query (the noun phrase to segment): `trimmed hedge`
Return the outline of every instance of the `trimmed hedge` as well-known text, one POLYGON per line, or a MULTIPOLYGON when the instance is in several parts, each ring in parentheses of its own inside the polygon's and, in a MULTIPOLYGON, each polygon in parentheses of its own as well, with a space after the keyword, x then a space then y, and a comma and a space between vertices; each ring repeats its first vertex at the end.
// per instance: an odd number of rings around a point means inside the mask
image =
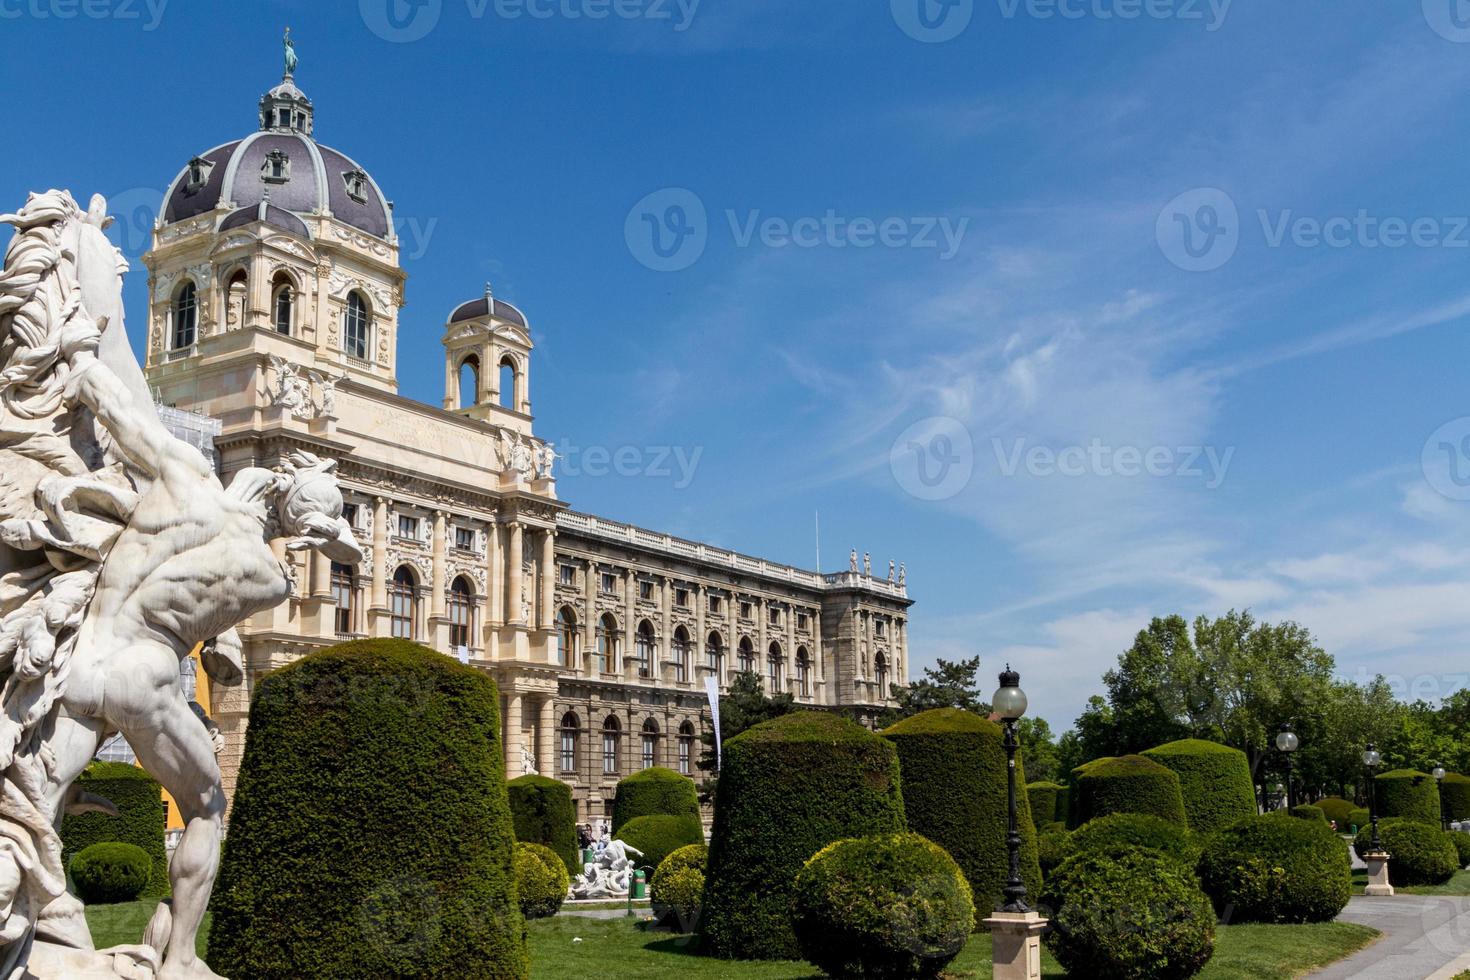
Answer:
POLYGON ((1329 797, 1318 801, 1315 805, 1319 807, 1328 821, 1335 821, 1342 832, 1346 832, 1354 812, 1359 809, 1354 803, 1337 797, 1329 797))
POLYGON ((1132 980, 1179 980, 1195 975, 1213 956, 1216 918, 1211 904, 1190 871, 1159 852, 1135 849, 1106 854, 1080 852, 1062 864, 1048 879, 1043 895, 1043 905, 1052 910, 1052 928, 1043 939, 1070 977, 1126 977, 1132 980))
MULTIPOLYGON (((901 721, 879 733, 897 748, 908 829, 943 847, 962 868, 977 903, 987 909, 1000 899, 1009 871, 1006 837, 1008 832, 1007 762, 1001 726, 976 714, 952 707, 926 711, 901 721)), ((1021 873, 1029 893, 1037 894, 1042 883, 1036 848, 1036 834, 1027 793, 1018 792, 1024 784, 1023 759, 1016 758, 1018 828, 1021 835, 1021 873)))
POLYGON ((655 814, 633 818, 614 837, 643 853, 634 859, 635 867, 657 869, 668 856, 679 849, 704 842, 703 828, 698 818, 690 815, 655 814))
POLYGON ((1080 812, 1080 795, 1078 791, 1078 784, 1083 775, 1095 768, 1114 761, 1117 757, 1101 757, 1079 765, 1071 770, 1065 798, 1066 813, 1064 817, 1069 829, 1075 829, 1087 819, 1080 812))
POLYGON ((1439 788, 1447 818, 1452 821, 1459 821, 1470 819, 1470 777, 1456 773, 1448 773, 1439 788))
POLYGON ((1331 921, 1346 905, 1352 892, 1351 865, 1341 839, 1323 821, 1298 819, 1279 813, 1251 816, 1209 836, 1197 869, 1202 885, 1221 914, 1230 914, 1232 922, 1298 923, 1331 921))
POLYGON ((961 868, 944 848, 916 833, 899 833, 838 841, 818 851, 799 872, 792 887, 794 928, 802 956, 832 977, 936 978, 964 947, 976 922, 975 904, 961 868))
POLYGON ((570 875, 561 856, 546 846, 530 842, 517 842, 514 847, 514 865, 517 897, 522 914, 528 919, 555 916, 565 900, 570 884, 570 875))
POLYGON ((544 776, 527 774, 507 782, 507 792, 516 840, 546 846, 559 856, 569 873, 581 873, 582 866, 577 845, 574 802, 571 788, 558 780, 544 776))
POLYGON ((151 867, 149 881, 141 894, 142 898, 162 898, 171 894, 165 843, 166 826, 160 785, 143 769, 137 766, 114 762, 92 762, 75 782, 76 788, 107 799, 118 809, 118 817, 92 812, 64 816, 61 828, 63 866, 69 865, 71 858, 82 850, 98 843, 119 842, 138 846, 150 855, 151 867))
POLYGON ((696 786, 691 778, 664 767, 651 767, 621 779, 617 784, 613 805, 612 832, 615 838, 624 825, 638 817, 654 815, 692 815, 698 820, 700 812, 696 786))
POLYGON ((1321 807, 1309 804, 1298 804, 1289 811, 1290 815, 1301 819, 1314 820, 1320 821, 1326 823, 1328 819, 1324 811, 1321 807))
POLYGON ((1143 848, 1158 852, 1174 859, 1187 869, 1193 869, 1200 856, 1202 841, 1187 829, 1167 820, 1147 814, 1119 813, 1092 820, 1071 833, 1067 846, 1072 854, 1089 853, 1112 854, 1122 850, 1143 848))
POLYGON ((78 896, 85 905, 122 903, 137 900, 148 886, 153 869, 151 856, 143 849, 135 845, 117 842, 109 842, 91 845, 78 852, 71 860, 68 868, 78 896))
POLYGON ((213 910, 208 958, 218 973, 262 979, 384 977, 526 978, 529 972, 524 926, 515 891, 512 824, 506 792, 498 690, 487 675, 409 641, 374 639, 333 646, 268 674, 257 685, 213 910))
POLYGON ((1370 811, 1364 808, 1357 808, 1350 813, 1347 827, 1340 824, 1339 829, 1344 832, 1349 832, 1352 826, 1356 826, 1360 829, 1370 825, 1371 818, 1370 811))
MULTIPOLYGON (((1460 869, 1459 852, 1447 833, 1422 821, 1408 818, 1379 819, 1379 836, 1385 850, 1391 857, 1388 863, 1390 883, 1396 887, 1418 885, 1436 885, 1446 882, 1460 869)), ((1363 828, 1355 839, 1354 846, 1360 857, 1368 851, 1371 840, 1371 828, 1363 828)))
POLYGON ((1066 813, 1060 808, 1062 801, 1061 794, 1065 793, 1066 787, 1053 782, 1043 781, 1026 784, 1026 792, 1034 826, 1039 830, 1046 825, 1059 819, 1065 820, 1066 813))
POLYGON ((1070 833, 1064 827, 1059 830, 1050 830, 1042 832, 1038 838, 1038 859, 1044 880, 1065 860, 1071 856, 1070 833))
POLYGON ((837 839, 906 830, 896 747, 849 719, 826 712, 798 711, 758 724, 726 742, 718 787, 700 934, 703 949, 719 958, 797 958, 800 953, 791 923, 790 906, 793 881, 811 855, 837 839))
POLYGON ((1206 832, 1226 826, 1238 819, 1257 813, 1254 785, 1247 756, 1240 750, 1214 742, 1198 739, 1184 739, 1149 749, 1140 754, 1174 771, 1179 778, 1181 795, 1188 826, 1197 832, 1206 832))
POLYGON ((1449 836, 1452 844, 1457 851, 1459 868, 1463 869, 1470 865, 1470 833, 1459 831, 1449 831, 1449 836))
POLYGON ((1416 770, 1402 769, 1383 773, 1377 776, 1375 782, 1379 820, 1396 817, 1418 820, 1440 826, 1441 818, 1439 795, 1435 780, 1428 774, 1416 770))
POLYGON ((1183 826, 1189 826, 1180 789, 1180 779, 1174 771, 1144 756, 1131 755, 1091 763, 1081 768, 1076 785, 1076 817, 1079 824, 1113 813, 1141 813, 1154 815, 1183 826))
POLYGON ((671 917, 679 932, 690 932, 699 915, 706 876, 708 848, 704 843, 684 846, 670 854, 658 865, 650 884, 650 898, 654 913, 661 920, 671 917))

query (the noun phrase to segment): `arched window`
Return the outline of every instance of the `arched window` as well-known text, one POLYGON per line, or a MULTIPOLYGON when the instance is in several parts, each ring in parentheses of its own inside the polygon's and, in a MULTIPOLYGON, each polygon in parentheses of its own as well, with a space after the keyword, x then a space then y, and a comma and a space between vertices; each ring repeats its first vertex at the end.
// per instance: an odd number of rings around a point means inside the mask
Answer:
POLYGON ((671 656, 673 663, 674 682, 679 683, 685 683, 688 679, 689 666, 692 654, 691 650, 692 646, 688 632, 681 626, 676 631, 673 639, 671 656))
POLYGON ((293 333, 294 319, 294 292, 290 280, 283 276, 278 276, 274 285, 272 303, 272 322, 277 333, 288 336, 293 333))
POLYGON ((615 672, 617 661, 618 631, 616 620, 609 614, 605 614, 599 621, 596 632, 598 672, 604 674, 615 672))
POLYGON ((469 581, 463 576, 458 576, 451 584, 447 600, 447 610, 450 627, 450 646, 456 651, 461 647, 469 647, 474 645, 472 641, 474 624, 473 589, 469 581))
POLYGON ((680 726, 678 732, 678 770, 682 775, 692 775, 693 746, 695 735, 694 727, 691 722, 685 721, 680 726))
POLYGON ((654 637, 653 626, 645 619, 639 625, 635 639, 635 661, 638 677, 647 678, 651 676, 653 659, 654 637))
POLYGON ((519 410, 518 386, 519 378, 519 371, 516 360, 512 356, 506 355, 501 361, 499 367, 499 405, 512 410, 519 410))
POLYGON ((361 360, 367 360, 370 345, 371 317, 367 304, 359 292, 355 291, 349 294, 344 314, 343 340, 345 352, 351 357, 361 360))
POLYGON ((738 668, 740 673, 752 673, 756 671, 755 654, 749 638, 741 638, 738 650, 738 668))
POLYGON ((604 774, 616 774, 618 770, 618 764, 620 741, 620 726, 616 716, 609 716, 604 722, 602 730, 603 770, 604 774))
POLYGON ((226 293, 226 326, 230 329, 236 329, 244 325, 248 306, 248 277, 246 271, 242 269, 233 273, 229 280, 226 293))
POLYGON ((883 653, 876 653, 875 658, 875 679, 877 683, 877 695, 880 700, 886 700, 890 697, 889 684, 889 672, 887 660, 883 653))
POLYGON ((336 607, 335 616, 336 633, 343 637, 354 635, 359 632, 358 608, 359 604, 359 588, 356 570, 351 566, 333 562, 331 566, 331 590, 336 607))
POLYGON ((798 697, 807 698, 811 696, 811 667, 809 654, 805 647, 800 647, 796 656, 796 671, 797 691, 798 697))
POLYGON ((706 659, 709 669, 716 672, 720 670, 723 658, 722 638, 718 632, 711 632, 707 638, 706 649, 706 659))
POLYGON ((572 608, 563 606, 558 612, 555 645, 553 652, 553 665, 567 667, 574 666, 576 662, 577 628, 576 616, 572 608))
POLYGON ((782 692, 784 685, 784 675, 785 671, 784 656, 781 648, 777 642, 770 645, 768 652, 768 682, 769 692, 773 694, 782 692))
POLYGON ((477 355, 471 354, 460 363, 458 374, 458 387, 457 400, 459 409, 466 409, 474 406, 479 403, 480 382, 480 363, 477 355))
POLYGON ((561 718, 560 733, 560 771, 564 773, 574 773, 577 769, 577 764, 579 733, 580 728, 578 716, 572 712, 568 712, 561 718))
POLYGON ((176 294, 172 307, 172 327, 171 350, 183 350, 193 347, 197 339, 198 315, 198 302, 196 285, 191 281, 186 281, 176 294))
POLYGON ((659 732, 657 723, 651 718, 645 721, 642 727, 641 744, 641 760, 643 769, 648 769, 657 765, 657 755, 659 732))
POLYGON ((417 580, 412 570, 407 566, 400 566, 395 573, 389 588, 391 636, 396 638, 415 639, 417 635, 418 611, 417 580))

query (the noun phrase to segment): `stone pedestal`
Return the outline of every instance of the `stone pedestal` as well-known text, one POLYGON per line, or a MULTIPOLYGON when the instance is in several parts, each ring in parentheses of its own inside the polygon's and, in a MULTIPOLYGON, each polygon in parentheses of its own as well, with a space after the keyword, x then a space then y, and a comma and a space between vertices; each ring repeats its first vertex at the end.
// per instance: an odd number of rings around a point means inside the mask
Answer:
POLYGON ((1363 855, 1363 859, 1367 866, 1368 882, 1365 888, 1365 896, 1391 896, 1395 894, 1394 889, 1389 880, 1389 865, 1390 855, 1382 852, 1374 852, 1363 855))
POLYGON ((991 931, 993 951, 993 980, 1041 980, 1040 953, 1040 937, 1048 927, 1048 921, 1035 912, 1014 913, 997 911, 983 922, 991 931))

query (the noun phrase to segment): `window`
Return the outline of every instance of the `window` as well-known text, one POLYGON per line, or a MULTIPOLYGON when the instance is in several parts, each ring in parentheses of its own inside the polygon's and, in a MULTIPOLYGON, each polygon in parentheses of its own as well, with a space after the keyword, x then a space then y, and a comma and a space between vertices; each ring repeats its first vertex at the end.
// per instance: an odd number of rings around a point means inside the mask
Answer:
POLYGON ((573 666, 576 661, 576 646, 577 640, 576 617, 570 608, 562 606, 557 615, 556 645, 553 651, 553 663, 558 666, 573 666))
POLYGON ((635 658, 638 678, 647 678, 651 676, 654 644, 654 634, 652 625, 645 619, 638 628, 635 640, 635 658))
POLYGON ((390 635, 396 638, 414 639, 417 635, 418 607, 416 575, 407 566, 401 566, 395 573, 389 589, 390 605, 390 635))
POLYGON ((359 203, 366 203, 368 190, 368 175, 360 169, 343 173, 344 182, 349 196, 359 203))
POLYGON ((558 571, 559 577, 559 584, 566 586, 574 586, 575 582, 575 568, 571 565, 561 564, 558 571))
POLYGON ((231 274, 226 292, 225 321, 227 329, 238 329, 244 325, 248 311, 248 291, 249 281, 247 273, 242 269, 231 274))
POLYGON ((880 700, 886 700, 890 697, 889 684, 889 671, 887 661, 884 654, 880 653, 875 656, 875 676, 877 683, 877 695, 880 700))
POLYGON ((610 716, 604 721, 602 738, 603 750, 603 774, 616 774, 618 770, 618 760, 620 736, 620 727, 616 717, 610 716))
POLYGON ((713 614, 720 614, 722 609, 722 597, 713 594, 708 597, 708 611, 713 614))
POLYGON ((188 176, 184 188, 186 195, 192 195, 203 189, 215 165, 200 157, 195 157, 188 163, 188 176))
POLYGON ((579 720, 576 714, 569 712, 562 717, 560 735, 560 771, 564 773, 575 773, 577 768, 576 764, 579 732, 579 720))
POLYGON ((458 408, 463 409, 473 407, 479 403, 480 395, 480 363, 477 355, 471 354, 461 362, 458 373, 458 408))
POLYGON ((691 643, 688 634, 682 626, 676 630, 672 646, 672 654, 674 679, 675 683, 685 683, 688 679, 688 670, 691 654, 691 643))
POLYGON ((796 675, 797 693, 800 698, 807 698, 811 696, 811 667, 809 654, 805 648, 798 648, 796 660, 796 675))
POLYGON ((420 541, 420 518, 408 515, 399 515, 397 537, 414 541, 420 541))
POLYGON ((684 588, 675 589, 675 605, 681 608, 689 608, 689 590, 684 588))
POLYGON ((452 582, 447 600, 450 629, 450 645, 455 650, 474 645, 472 641, 474 620, 473 591, 470 582, 463 576, 459 576, 452 582))
POLYGON ((713 671, 719 671, 723 657, 722 642, 719 632, 712 632, 707 639, 706 648, 706 658, 707 666, 713 671))
POLYGON ((807 612, 798 612, 796 615, 796 628, 803 631, 808 629, 808 623, 809 621, 807 612))
POLYGON ((193 347, 197 338, 198 314, 197 289, 193 281, 186 281, 177 294, 172 307, 173 328, 172 333, 172 350, 182 350, 193 347))
POLYGON ((358 587, 356 570, 350 566, 333 562, 330 569, 331 578, 330 587, 336 607, 335 616, 335 631, 340 636, 348 636, 358 632, 358 587))
POLYGON ((371 320, 366 303, 358 292, 354 292, 349 295, 344 314, 344 350, 351 357, 361 360, 368 360, 371 320))
POLYGON ((519 411, 519 401, 517 389, 520 381, 520 374, 515 359, 508 355, 499 364, 499 406, 515 411, 519 411))
POLYGON ((617 624, 611 615, 604 615, 599 622, 596 632, 598 671, 603 674, 611 673, 615 669, 617 654, 617 624))
POLYGON ((273 324, 277 333, 290 336, 292 332, 293 308, 293 292, 289 283, 284 283, 277 286, 274 294, 273 305, 273 324))
POLYGON ((639 597, 643 600, 651 600, 653 597, 653 582, 640 579, 639 584, 639 597))
POLYGON ((742 620, 749 621, 752 617, 752 607, 751 603, 742 601, 740 604, 740 617, 742 620))
POLYGON ((693 742, 695 737, 694 726, 687 721, 681 724, 678 731, 678 771, 684 775, 692 775, 693 742))
POLYGON ((604 594, 614 594, 616 590, 616 581, 615 577, 612 573, 602 572, 600 579, 600 591, 604 594))
POLYGON ((769 624, 773 627, 780 627, 782 619, 782 611, 778 608, 769 608, 768 615, 769 624))
POLYGON ((875 635, 879 638, 886 636, 886 622, 880 619, 875 621, 875 635))
POLYGON ((756 668, 753 646, 748 638, 742 638, 739 645, 738 660, 739 672, 744 673, 754 672, 756 668))
MULTIPOLYGON (((268 152, 261 169, 261 175, 263 180, 274 183, 284 183, 290 179, 290 158, 285 152, 279 149, 268 152)), ((281 115, 281 126, 290 127, 290 115, 288 111, 282 110, 281 115)))
POLYGON ((472 552, 476 550, 476 532, 471 528, 455 527, 455 548, 462 551, 472 552))
POLYGON ((348 523, 354 529, 360 528, 359 519, 359 506, 354 503, 344 503, 342 512, 342 516, 348 523))
POLYGON ((643 769, 653 768, 657 763, 657 750, 659 733, 657 723, 652 719, 647 719, 642 726, 641 749, 641 760, 643 769))
POLYGON ((773 694, 782 692, 784 685, 784 657, 779 644, 772 643, 768 652, 768 684, 769 692, 773 694))

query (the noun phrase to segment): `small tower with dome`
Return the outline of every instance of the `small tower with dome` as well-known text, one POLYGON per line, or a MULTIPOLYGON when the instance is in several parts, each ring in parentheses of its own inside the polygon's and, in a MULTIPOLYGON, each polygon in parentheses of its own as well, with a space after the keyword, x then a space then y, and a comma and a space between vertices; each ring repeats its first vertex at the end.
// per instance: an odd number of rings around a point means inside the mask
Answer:
POLYGON ((494 423, 528 435, 531 431, 530 358, 533 347, 527 318, 519 308, 494 296, 491 284, 486 284, 483 296, 459 305, 450 315, 445 329, 446 375, 445 409, 494 423))

